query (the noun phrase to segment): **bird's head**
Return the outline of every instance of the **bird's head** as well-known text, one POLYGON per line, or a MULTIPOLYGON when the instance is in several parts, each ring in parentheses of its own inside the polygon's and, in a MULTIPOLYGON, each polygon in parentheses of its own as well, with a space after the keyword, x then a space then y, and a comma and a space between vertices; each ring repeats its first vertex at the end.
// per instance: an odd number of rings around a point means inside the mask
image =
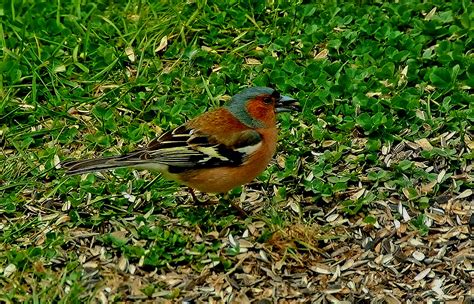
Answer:
POLYGON ((248 88, 233 96, 230 103, 227 108, 230 112, 244 124, 252 128, 259 128, 272 127, 275 125, 276 117, 276 113, 296 110, 300 109, 299 105, 295 99, 287 96, 283 96, 277 91, 271 88, 265 87, 251 87, 253 88, 248 88))

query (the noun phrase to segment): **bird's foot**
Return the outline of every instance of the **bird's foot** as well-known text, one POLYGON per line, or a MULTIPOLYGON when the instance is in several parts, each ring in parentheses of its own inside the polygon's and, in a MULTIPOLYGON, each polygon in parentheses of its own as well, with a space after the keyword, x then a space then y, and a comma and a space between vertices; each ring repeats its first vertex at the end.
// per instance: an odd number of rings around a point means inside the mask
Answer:
MULTIPOLYGON (((215 205, 216 203, 209 199, 202 200, 202 199, 197 198, 196 194, 192 188, 188 188, 189 193, 190 193, 195 204, 203 206, 215 205)), ((230 202, 230 205, 238 212, 239 216, 244 217, 248 217, 248 213, 237 203, 236 203, 231 200, 225 195, 223 198, 225 201, 230 202)))
POLYGON ((212 200, 206 197, 205 199, 199 199, 196 195, 193 189, 192 188, 188 188, 188 190, 191 195, 193 202, 197 205, 206 206, 216 204, 212 200))
POLYGON ((248 217, 248 213, 237 203, 231 201, 230 204, 239 214, 242 217, 248 217))

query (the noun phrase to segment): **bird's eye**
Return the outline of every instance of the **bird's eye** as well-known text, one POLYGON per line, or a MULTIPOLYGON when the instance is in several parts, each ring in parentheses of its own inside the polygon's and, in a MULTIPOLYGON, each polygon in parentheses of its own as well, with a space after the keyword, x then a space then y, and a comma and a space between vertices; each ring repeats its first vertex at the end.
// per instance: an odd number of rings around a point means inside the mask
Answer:
POLYGON ((271 97, 264 97, 263 101, 265 102, 263 103, 270 104, 271 104, 273 100, 271 97))

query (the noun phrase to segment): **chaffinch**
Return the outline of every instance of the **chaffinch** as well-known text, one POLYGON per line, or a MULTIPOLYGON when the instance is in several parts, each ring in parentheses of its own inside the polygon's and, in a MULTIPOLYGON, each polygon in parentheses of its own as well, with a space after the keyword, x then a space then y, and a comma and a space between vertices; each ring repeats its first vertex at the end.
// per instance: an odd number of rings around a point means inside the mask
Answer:
POLYGON ((205 113, 170 131, 151 141, 146 148, 123 155, 95 159, 72 161, 60 164, 67 169, 67 174, 79 174, 124 167, 129 167, 137 169, 144 169, 161 172, 165 177, 202 192, 215 193, 224 193, 236 187, 250 182, 266 168, 275 152, 277 143, 276 113, 285 111, 298 110, 299 106, 294 98, 282 96, 275 89, 264 87, 253 87, 246 89, 232 97, 230 104, 205 113))

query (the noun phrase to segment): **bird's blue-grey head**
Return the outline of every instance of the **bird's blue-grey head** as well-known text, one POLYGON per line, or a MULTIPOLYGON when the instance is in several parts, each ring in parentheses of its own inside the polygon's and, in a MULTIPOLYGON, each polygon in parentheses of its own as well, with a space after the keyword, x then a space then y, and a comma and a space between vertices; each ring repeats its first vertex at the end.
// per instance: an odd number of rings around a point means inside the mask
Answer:
POLYGON ((289 111, 290 109, 293 110, 297 109, 298 105, 295 104, 296 100, 290 97, 286 96, 281 96, 279 92, 274 89, 266 87, 252 87, 248 88, 233 96, 230 103, 227 107, 228 110, 244 124, 251 128, 260 128, 264 127, 264 123, 250 115, 247 110, 247 102, 254 99, 259 96, 265 96, 269 97, 274 103, 276 113, 277 112, 289 111), (284 105, 289 103, 293 103, 295 105, 290 105, 290 108, 284 107, 284 105))

